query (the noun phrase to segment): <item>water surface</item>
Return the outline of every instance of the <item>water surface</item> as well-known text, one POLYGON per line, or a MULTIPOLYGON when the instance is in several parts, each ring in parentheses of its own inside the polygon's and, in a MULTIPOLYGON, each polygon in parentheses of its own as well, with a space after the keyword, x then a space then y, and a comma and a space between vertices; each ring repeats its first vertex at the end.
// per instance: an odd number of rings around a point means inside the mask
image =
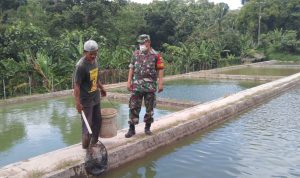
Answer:
POLYGON ((293 178, 300 177, 300 158, 299 154, 300 148, 300 112, 299 108, 300 102, 300 85, 295 88, 280 96, 232 119, 220 125, 203 132, 185 138, 169 146, 160 148, 147 156, 104 174, 102 178, 114 177, 123 178, 129 178, 133 177, 138 178, 204 178, 234 178, 238 177, 247 178, 272 178, 270 177, 293 178))
MULTIPOLYGON (((69 97, 70 98, 64 98, 50 99, 42 101, 31 102, 23 104, 5 106, 1 106, 0 111, 0 167, 14 162, 19 161, 67 146, 81 142, 81 122, 80 117, 75 108, 74 99, 69 97)), ((102 101, 102 107, 115 107, 118 111, 117 124, 119 129, 128 127, 128 104, 102 101)), ((171 113, 173 110, 165 109, 156 108, 154 115, 155 120, 161 116, 171 113)), ((145 108, 142 108, 140 115, 140 122, 143 122, 142 118, 145 113, 145 108)))
POLYGON ((220 72, 218 72, 222 74, 235 75, 245 75, 264 76, 287 76, 300 72, 300 68, 281 68, 255 67, 245 67, 247 68, 243 68, 230 70, 220 72))
MULTIPOLYGON (((201 103, 213 100, 218 98, 227 96, 249 88, 251 88, 264 83, 263 82, 255 81, 245 81, 223 80, 217 80, 195 79, 179 79, 177 80, 168 81, 164 83, 164 89, 162 93, 157 93, 157 97, 177 100, 182 101, 192 101, 201 103)), ((113 92, 125 93, 130 94, 124 87, 122 88, 112 89, 113 92)))
POLYGON ((214 100, 218 98, 227 96, 255 86, 262 84, 262 82, 243 81, 225 80, 202 80, 186 79, 177 80, 171 81, 166 82, 164 86, 164 91, 158 94, 157 96, 163 98, 167 98, 185 101, 193 101, 203 103, 209 101, 214 100))

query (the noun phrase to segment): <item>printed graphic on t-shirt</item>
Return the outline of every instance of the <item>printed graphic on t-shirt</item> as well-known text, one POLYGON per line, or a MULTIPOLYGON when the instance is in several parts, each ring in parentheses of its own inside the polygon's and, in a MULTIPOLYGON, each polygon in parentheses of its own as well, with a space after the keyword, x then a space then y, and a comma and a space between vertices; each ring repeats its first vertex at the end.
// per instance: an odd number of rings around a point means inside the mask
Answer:
POLYGON ((92 85, 91 86, 91 90, 88 92, 93 92, 97 90, 97 84, 98 72, 98 68, 97 68, 90 70, 90 80, 92 85))

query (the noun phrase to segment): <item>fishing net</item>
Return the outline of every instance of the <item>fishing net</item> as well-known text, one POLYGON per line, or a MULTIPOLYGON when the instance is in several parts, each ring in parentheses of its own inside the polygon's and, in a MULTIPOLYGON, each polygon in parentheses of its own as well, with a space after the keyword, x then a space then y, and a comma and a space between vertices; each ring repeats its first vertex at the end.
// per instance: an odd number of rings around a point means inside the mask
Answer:
POLYGON ((85 166, 84 164, 87 173, 96 176, 98 176, 104 172, 107 168, 108 161, 107 156, 107 151, 104 145, 99 140, 96 144, 90 145, 88 149, 87 150, 85 161, 85 166))

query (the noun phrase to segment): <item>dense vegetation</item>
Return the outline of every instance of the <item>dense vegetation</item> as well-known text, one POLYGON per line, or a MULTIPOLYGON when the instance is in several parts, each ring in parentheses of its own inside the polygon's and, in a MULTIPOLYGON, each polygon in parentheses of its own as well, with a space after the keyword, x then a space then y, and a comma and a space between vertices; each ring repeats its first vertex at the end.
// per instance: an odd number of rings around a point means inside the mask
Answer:
POLYGON ((131 55, 136 46, 135 40, 138 34, 146 33, 151 35, 153 47, 161 52, 166 64, 166 75, 212 68, 241 63, 242 58, 251 57, 258 53, 264 53, 267 59, 300 60, 300 7, 299 0, 253 0, 243 1, 244 5, 240 10, 231 11, 228 5, 223 3, 217 4, 210 3, 206 0, 174 0, 156 1, 147 5, 139 4, 124 0, 116 0, 112 1, 104 0, 0 0, 0 7, 0 97, 4 99, 4 92, 8 97, 32 93, 70 89, 72 85, 72 74, 75 65, 82 54, 84 40, 93 39, 100 43, 99 61, 104 72, 102 78, 105 83, 126 80, 126 72, 131 55))

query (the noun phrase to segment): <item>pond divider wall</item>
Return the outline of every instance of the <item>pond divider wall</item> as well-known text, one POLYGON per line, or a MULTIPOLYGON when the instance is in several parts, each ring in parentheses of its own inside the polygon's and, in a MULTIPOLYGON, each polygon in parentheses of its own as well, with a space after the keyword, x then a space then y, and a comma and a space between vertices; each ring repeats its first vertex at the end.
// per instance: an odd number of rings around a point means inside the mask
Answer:
MULTIPOLYGON (((120 166, 128 162, 138 158, 141 158, 149 152, 153 151, 161 147, 172 143, 177 140, 194 133, 206 129, 211 126, 221 123, 234 116, 268 100, 291 88, 299 83, 300 79, 300 73, 299 73, 268 83, 249 89, 240 92, 229 96, 182 110, 168 115, 161 118, 154 123, 152 130, 154 134, 146 137, 143 131, 144 124, 139 124, 136 133, 138 134, 128 139, 124 138, 124 134, 126 133, 127 129, 120 130, 117 137, 110 140, 102 140, 109 150, 109 170, 120 166)), ((83 167, 83 163, 82 163, 75 166, 46 175, 46 177, 68 177, 85 174, 83 167)))
MULTIPOLYGON (((144 133, 144 123, 140 123, 136 128, 136 135, 130 138, 123 138, 128 129, 119 130, 116 137, 105 139, 100 138, 107 148, 108 152, 108 162, 109 160, 108 170, 116 168, 134 159, 141 158, 150 152, 172 143, 177 140, 192 134, 206 129, 214 125, 219 124, 234 116, 262 103, 267 101, 300 83, 300 73, 299 73, 264 84, 212 101, 187 108, 162 117, 158 120, 154 122, 152 127, 153 135, 147 137, 144 133)), ((0 169, 0 177, 26 177, 38 172, 45 177, 53 178, 72 177, 87 177, 83 166, 85 153, 80 144, 76 144, 62 149, 51 152, 20 162, 8 165, 0 169), (70 165, 66 163, 72 163, 70 165)))

